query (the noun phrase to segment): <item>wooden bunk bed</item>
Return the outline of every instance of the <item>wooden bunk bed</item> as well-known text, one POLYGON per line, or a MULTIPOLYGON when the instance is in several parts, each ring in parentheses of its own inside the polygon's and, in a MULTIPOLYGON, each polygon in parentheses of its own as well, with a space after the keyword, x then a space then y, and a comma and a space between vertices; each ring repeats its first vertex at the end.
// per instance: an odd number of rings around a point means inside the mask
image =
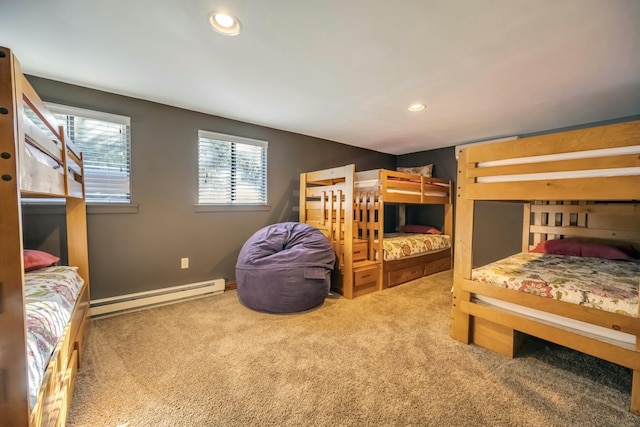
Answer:
POLYGON ((19 63, 9 48, 0 47, 0 257, 0 365, 0 426, 64 426, 87 331, 89 293, 86 215, 82 155, 69 139, 22 73, 19 63), (66 199, 67 256, 69 267, 51 267, 25 272, 21 200, 29 197, 66 199), (34 347, 45 348, 46 344, 52 348, 50 355, 33 352, 34 347), (42 325, 35 331, 30 325, 39 320, 42 325), (61 320, 57 324, 50 320, 53 316, 61 320), (51 322, 55 327, 41 327, 51 322), (35 334, 41 341, 31 341, 35 334))
POLYGON ((463 148, 459 160, 452 321, 451 337, 465 343, 473 343, 511 357, 515 356, 525 333, 633 369, 631 411, 640 415, 640 321, 638 309, 638 289, 640 285, 640 260, 636 259, 640 242, 640 120, 623 123, 463 148), (473 267, 472 240, 475 202, 484 200, 522 202, 524 211, 522 252, 486 266, 473 267))
POLYGON ((302 173, 300 177, 300 221, 314 226, 322 231, 333 243, 338 259, 336 273, 332 280, 332 288, 349 299, 451 268, 452 213, 449 181, 383 169, 355 172, 354 164, 324 170, 302 173), (385 243, 384 224, 384 203, 394 203, 400 206, 400 222, 404 221, 404 204, 431 204, 442 205, 444 209, 444 235, 431 237, 438 243, 420 242, 421 247, 432 245, 438 249, 394 260, 385 260, 385 243))

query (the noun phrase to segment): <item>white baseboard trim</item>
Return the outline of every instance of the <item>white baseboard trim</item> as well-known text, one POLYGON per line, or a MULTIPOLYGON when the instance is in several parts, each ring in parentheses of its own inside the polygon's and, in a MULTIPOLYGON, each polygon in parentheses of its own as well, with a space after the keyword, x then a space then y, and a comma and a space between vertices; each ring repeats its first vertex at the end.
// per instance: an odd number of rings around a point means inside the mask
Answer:
POLYGON ((119 313, 145 309, 150 307, 169 304, 185 300, 223 293, 225 289, 225 279, 216 279, 212 280, 172 287, 106 298, 91 301, 89 312, 90 317, 118 314, 119 313))

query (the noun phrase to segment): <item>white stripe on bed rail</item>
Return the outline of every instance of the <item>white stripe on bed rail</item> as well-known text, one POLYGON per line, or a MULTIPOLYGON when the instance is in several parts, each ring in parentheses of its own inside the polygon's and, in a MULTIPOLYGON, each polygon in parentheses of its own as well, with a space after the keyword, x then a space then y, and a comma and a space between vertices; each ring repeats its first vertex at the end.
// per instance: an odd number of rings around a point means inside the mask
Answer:
POLYGON ((476 167, 489 167, 537 163, 564 160, 573 160, 590 158, 605 157, 617 155, 640 154, 640 145, 630 146, 601 149, 580 151, 547 155, 534 156, 508 159, 499 160, 493 161, 479 162, 476 167))
POLYGON ((640 175, 640 167, 629 167, 625 168, 601 169, 576 171, 554 172, 535 173, 527 174, 507 175, 480 177, 476 178, 476 182, 481 183, 511 182, 524 181, 552 180, 557 179, 590 178, 624 176, 633 176, 640 175))

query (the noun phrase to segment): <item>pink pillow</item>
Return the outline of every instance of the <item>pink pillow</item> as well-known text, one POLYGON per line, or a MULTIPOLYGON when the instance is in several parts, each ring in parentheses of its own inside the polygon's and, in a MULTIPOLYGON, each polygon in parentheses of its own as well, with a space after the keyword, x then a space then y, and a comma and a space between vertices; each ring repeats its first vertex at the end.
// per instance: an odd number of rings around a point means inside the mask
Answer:
POLYGON ((635 251, 632 245, 626 244, 611 244, 585 240, 573 239, 555 239, 539 243, 531 252, 561 255, 588 257, 593 257, 612 260, 631 260, 635 258, 635 251))
POLYGON ((395 230, 399 232, 410 233, 433 234, 442 234, 442 232, 436 228, 431 226, 425 225, 400 225, 395 230))
POLYGON ((23 251, 24 267, 25 272, 34 270, 50 266, 57 265, 60 259, 46 252, 41 251, 37 250, 32 250, 26 249, 23 251))

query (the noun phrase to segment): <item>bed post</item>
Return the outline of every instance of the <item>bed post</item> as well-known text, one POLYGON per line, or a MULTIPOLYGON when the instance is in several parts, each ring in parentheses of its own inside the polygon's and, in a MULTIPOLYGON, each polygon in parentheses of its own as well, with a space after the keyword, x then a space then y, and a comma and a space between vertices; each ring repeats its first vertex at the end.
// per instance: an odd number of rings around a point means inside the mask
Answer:
POLYGON ((21 208, 18 164, 19 165, 17 141, 20 141, 22 107, 21 74, 19 64, 9 49, 0 47, 0 126, 0 260, 0 323, 2 330, 0 337, 0 414, 0 425, 13 426, 27 426, 29 421, 28 386, 26 358, 26 337, 23 286, 23 274, 21 208))
POLYGON ((89 280, 89 276, 87 234, 86 203, 84 199, 67 198, 66 203, 66 225, 67 231, 68 261, 69 265, 73 265, 78 267, 78 273, 87 283, 89 280))
MULTIPOLYGON (((344 201, 340 212, 344 217, 344 221, 343 236, 338 235, 338 242, 343 239, 344 264, 342 273, 343 279, 343 296, 349 299, 353 298, 354 285, 353 262, 353 242, 354 236, 353 232, 354 218, 354 186, 355 164, 345 166, 345 190, 342 198, 344 201)), ((340 226, 340 216, 336 220, 340 226)))
MULTIPOLYGON (((632 375, 632 385, 631 396, 630 411, 635 414, 640 416, 640 370, 634 368, 632 375)), ((640 337, 636 336, 636 352, 640 352, 640 337)), ((639 309, 639 317, 640 315, 640 307, 639 309)), ((638 285, 640 288, 640 281, 638 285)))
POLYGON ((458 173, 456 197, 456 224, 454 249, 455 253, 452 312, 452 318, 451 337, 464 343, 469 343, 470 321, 470 315, 461 311, 461 302, 470 300, 470 293, 462 290, 462 279, 471 279, 472 261, 472 244, 474 209, 474 201, 466 198, 467 168, 462 166, 466 161, 466 150, 463 148, 458 161, 458 173))
POLYGON ((523 220, 522 243, 522 252, 529 252, 530 248, 530 235, 531 213, 531 207, 529 202, 523 203, 523 220))
MULTIPOLYGON (((634 370, 632 375, 632 383, 631 398, 630 411, 635 414, 640 416, 640 370, 634 370)), ((640 346, 636 345, 636 351, 640 351, 640 346)))

